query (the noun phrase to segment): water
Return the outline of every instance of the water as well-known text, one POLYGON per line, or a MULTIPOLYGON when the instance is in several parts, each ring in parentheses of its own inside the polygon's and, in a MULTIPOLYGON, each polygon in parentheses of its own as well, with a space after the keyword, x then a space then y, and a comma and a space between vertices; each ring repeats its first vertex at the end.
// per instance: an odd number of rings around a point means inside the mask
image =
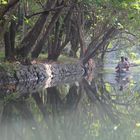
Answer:
POLYGON ((29 84, 12 85, 8 85, 1 87, 0 100, 0 140, 59 140, 127 140, 139 140, 140 138, 140 85, 139 87, 140 77, 139 73, 133 69, 130 74, 125 77, 116 77, 114 72, 106 72, 100 73, 94 77, 92 81, 88 81, 85 79, 78 78, 73 81, 73 79, 69 84, 64 82, 56 86, 56 83, 51 85, 46 82, 39 85, 32 86, 26 86, 29 84), (44 85, 47 83, 49 85, 44 85))

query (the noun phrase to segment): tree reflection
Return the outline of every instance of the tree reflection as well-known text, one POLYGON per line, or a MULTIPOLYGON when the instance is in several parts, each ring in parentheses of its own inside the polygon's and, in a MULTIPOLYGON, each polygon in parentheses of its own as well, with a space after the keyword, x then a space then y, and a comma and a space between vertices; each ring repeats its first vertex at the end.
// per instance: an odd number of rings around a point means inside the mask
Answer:
POLYGON ((103 91, 105 91, 103 86, 104 85, 100 84, 101 86, 102 87, 98 87, 95 82, 92 82, 92 86, 91 84, 90 86, 86 80, 83 80, 83 85, 87 95, 94 104, 96 104, 96 108, 97 106, 99 110, 98 112, 102 114, 98 114, 103 117, 102 118, 104 121, 106 117, 109 117, 113 123, 118 124, 119 122, 119 118, 118 120, 119 115, 116 109, 114 109, 113 105, 110 101, 110 97, 108 96, 106 96, 105 92, 103 94, 103 91), (102 92, 100 90, 101 88, 102 92))
POLYGON ((91 140, 112 139, 117 140, 118 138, 122 140, 126 139, 131 140, 132 138, 137 139, 139 132, 140 123, 139 114, 140 110, 138 104, 139 106, 139 98, 138 89, 140 88, 133 87, 134 91, 131 90, 131 96, 129 95, 130 93, 122 91, 117 91, 114 86, 110 83, 104 81, 103 75, 99 75, 97 79, 95 78, 89 83, 87 79, 83 79, 80 83, 75 83, 68 85, 55 87, 51 87, 46 89, 39 90, 35 92, 20 94, 15 93, 1 94, 0 103, 0 118, 1 122, 0 129, 0 135, 3 140, 9 140, 24 139, 31 140, 36 139, 45 140, 46 138, 50 140, 59 140, 57 139, 66 140, 75 140, 79 139, 84 140, 86 139, 91 140))

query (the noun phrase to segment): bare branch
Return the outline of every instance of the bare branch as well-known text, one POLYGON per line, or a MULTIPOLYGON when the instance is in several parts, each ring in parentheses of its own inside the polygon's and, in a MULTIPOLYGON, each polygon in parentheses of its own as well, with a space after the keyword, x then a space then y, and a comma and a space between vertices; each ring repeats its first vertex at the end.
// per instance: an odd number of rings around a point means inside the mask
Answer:
POLYGON ((134 40, 131 39, 126 37, 120 37, 122 38, 117 37, 112 40, 123 39, 124 39, 128 41, 132 44, 135 45, 134 40))
POLYGON ((120 33, 124 33, 132 36, 136 38, 137 39, 139 38, 134 34, 126 30, 124 30, 120 33))

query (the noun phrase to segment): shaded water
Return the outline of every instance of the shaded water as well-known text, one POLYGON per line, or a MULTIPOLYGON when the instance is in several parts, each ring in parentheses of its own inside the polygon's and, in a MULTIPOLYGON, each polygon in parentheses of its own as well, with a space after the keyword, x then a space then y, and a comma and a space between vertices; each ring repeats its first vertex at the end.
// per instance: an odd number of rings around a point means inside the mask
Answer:
POLYGON ((51 87, 51 86, 43 86, 39 86, 31 90, 30 88, 26 89, 21 86, 10 85, 2 89, 0 95, 0 140, 58 140, 126 140, 140 140, 140 90, 139 81, 140 74, 136 71, 132 71, 132 73, 122 77, 116 77, 115 73, 111 72, 107 73, 106 72, 97 74, 92 81, 88 81, 85 79, 77 79, 78 83, 73 81, 69 84, 65 84, 51 87))

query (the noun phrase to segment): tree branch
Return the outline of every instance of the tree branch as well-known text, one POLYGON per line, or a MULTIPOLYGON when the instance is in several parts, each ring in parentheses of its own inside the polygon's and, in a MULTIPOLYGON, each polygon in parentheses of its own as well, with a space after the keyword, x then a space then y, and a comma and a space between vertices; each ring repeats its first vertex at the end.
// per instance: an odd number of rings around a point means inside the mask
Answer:
POLYGON ((45 14, 49 12, 54 11, 61 9, 65 7, 66 6, 62 5, 60 6, 59 6, 55 8, 42 11, 34 13, 30 15, 26 15, 25 17, 29 19, 30 18, 34 16, 40 15, 41 14, 45 14))
POLYGON ((124 33, 132 36, 137 39, 139 38, 134 34, 126 30, 124 30, 120 33, 124 33))
POLYGON ((132 44, 135 45, 134 41, 133 40, 126 37, 123 37, 119 38, 121 37, 117 37, 112 40, 123 39, 128 41, 132 44))

